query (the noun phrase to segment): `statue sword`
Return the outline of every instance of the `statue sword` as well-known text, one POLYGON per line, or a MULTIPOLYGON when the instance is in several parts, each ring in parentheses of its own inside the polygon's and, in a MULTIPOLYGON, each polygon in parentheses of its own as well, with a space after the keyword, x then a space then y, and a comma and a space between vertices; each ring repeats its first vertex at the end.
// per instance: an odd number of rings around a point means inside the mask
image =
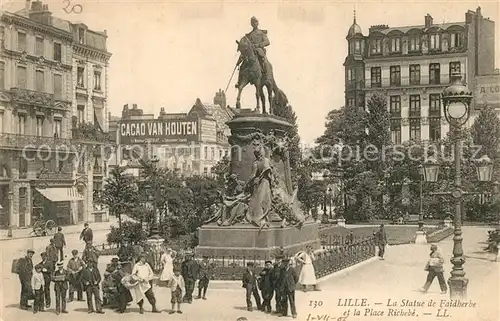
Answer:
POLYGON ((227 94, 227 91, 231 82, 235 72, 239 65, 236 65, 227 84, 225 91, 227 94))

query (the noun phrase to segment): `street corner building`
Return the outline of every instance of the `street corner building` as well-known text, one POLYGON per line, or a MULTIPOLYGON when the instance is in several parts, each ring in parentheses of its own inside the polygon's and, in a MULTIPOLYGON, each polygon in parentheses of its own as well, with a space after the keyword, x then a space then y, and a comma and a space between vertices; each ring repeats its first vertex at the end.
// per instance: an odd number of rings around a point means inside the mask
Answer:
POLYGON ((198 98, 187 113, 166 113, 164 106, 157 117, 153 114, 146 114, 135 104, 126 104, 123 108, 121 118, 112 118, 109 125, 111 135, 116 138, 116 143, 118 147, 110 160, 110 166, 118 166, 125 167, 128 174, 139 177, 141 161, 150 159, 155 155, 159 160, 158 166, 175 171, 184 176, 197 175, 213 175, 212 169, 220 160, 229 155, 230 146, 228 142, 230 130, 226 122, 232 119, 235 110, 226 105, 226 97, 224 91, 220 90, 214 94, 213 103, 204 103, 198 98))
POLYGON ((0 225, 3 229, 31 226, 38 220, 53 220, 59 225, 76 224, 83 221, 108 221, 108 213, 97 206, 94 198, 102 187, 107 165, 104 145, 108 143, 107 99, 108 95, 108 64, 111 54, 106 50, 107 33, 94 31, 81 23, 75 23, 52 16, 48 6, 40 1, 25 1, 25 7, 16 12, 2 12, 0 20, 0 38, 2 45, 0 49, 0 225))
POLYGON ((412 139, 434 141, 441 139, 450 129, 445 119, 440 97, 441 91, 450 84, 451 73, 460 73, 465 84, 475 92, 471 108, 472 112, 467 125, 471 125, 482 107, 489 105, 500 111, 500 75, 495 66, 495 23, 488 18, 483 17, 480 6, 476 11, 466 11, 464 21, 436 23, 430 13, 422 18, 423 25, 396 27, 390 27, 386 25, 377 25, 369 27, 368 36, 364 34, 355 16, 346 38, 348 43, 348 55, 345 60, 345 107, 366 109, 366 103, 375 92, 386 94, 391 118, 391 135, 393 143, 398 144, 412 139))

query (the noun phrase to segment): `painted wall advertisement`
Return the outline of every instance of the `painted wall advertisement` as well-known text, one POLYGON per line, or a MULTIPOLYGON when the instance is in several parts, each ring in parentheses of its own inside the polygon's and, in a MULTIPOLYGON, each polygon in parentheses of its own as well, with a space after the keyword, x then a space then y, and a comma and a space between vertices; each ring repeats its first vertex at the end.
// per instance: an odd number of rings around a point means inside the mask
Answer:
POLYGON ((180 119, 161 119, 139 120, 125 120, 120 123, 119 131, 120 143, 127 145, 148 143, 155 144, 180 143, 195 142, 199 141, 200 134, 199 131, 199 123, 198 119, 193 119, 184 118, 180 119))
POLYGON ((476 86, 474 96, 476 104, 484 105, 485 104, 492 105, 496 105, 500 104, 500 75, 491 75, 487 76, 479 76, 476 80, 476 86))

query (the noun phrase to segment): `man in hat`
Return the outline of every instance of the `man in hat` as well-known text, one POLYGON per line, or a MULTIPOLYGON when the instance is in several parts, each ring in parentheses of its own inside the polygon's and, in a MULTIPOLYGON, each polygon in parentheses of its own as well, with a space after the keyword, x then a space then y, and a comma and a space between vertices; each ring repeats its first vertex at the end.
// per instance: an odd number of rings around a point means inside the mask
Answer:
POLYGON ((377 244, 379 249, 378 255, 380 259, 380 260, 384 260, 385 249, 388 242, 387 239, 387 235, 385 229, 384 224, 381 224, 380 227, 379 231, 377 231, 375 235, 376 237, 377 244))
POLYGON ((283 277, 283 264, 282 262, 283 256, 279 255, 278 254, 275 258, 275 263, 273 264, 272 275, 272 284, 275 295, 275 299, 276 311, 279 314, 281 314, 283 309, 282 308, 282 298, 281 285, 283 277))
POLYGON ((53 269, 55 269, 55 266, 58 261, 58 253, 57 248, 56 248, 54 239, 50 239, 50 242, 46 249, 45 253, 47 254, 47 258, 50 263, 51 261, 53 265, 53 269))
POLYGON ((274 289, 273 284, 273 266, 271 261, 266 261, 264 269, 260 272, 259 286, 262 295, 263 301, 262 307, 266 313, 270 314, 272 310, 271 307, 271 300, 273 296, 274 289))
POLYGON ((99 251, 92 245, 92 241, 88 241, 84 250, 82 256, 83 261, 87 264, 92 263, 97 267, 99 255, 99 251))
POLYGON ((32 258, 35 250, 29 249, 25 257, 21 258, 17 261, 17 272, 21 284, 20 305, 20 309, 27 310, 30 306, 28 305, 28 301, 32 296, 33 291, 31 287, 31 282, 33 274, 33 265, 32 258))
POLYGON ((185 285, 185 294, 182 302, 192 303, 192 296, 199 271, 199 266, 197 262, 193 258, 193 252, 189 251, 185 253, 186 258, 182 263, 181 269, 181 273, 184 279, 185 285))
POLYGON ((251 298, 253 294, 258 309, 261 310, 261 302, 260 297, 257 286, 257 279, 255 275, 254 266, 254 262, 248 262, 247 267, 243 275, 242 282, 242 287, 246 289, 246 302, 248 311, 253 311, 252 303, 251 298))
POLYGON ((54 287, 56 299, 56 314, 58 315, 61 313, 68 313, 66 309, 66 305, 67 293, 69 287, 68 284, 68 277, 67 272, 64 268, 64 264, 62 261, 56 263, 56 269, 53 275, 52 280, 54 283, 54 287))
POLYGON ((128 273, 125 268, 125 264, 130 262, 119 261, 118 264, 119 267, 111 274, 115 284, 117 285, 117 296, 118 306, 116 311, 119 313, 124 313, 126 309, 128 303, 132 301, 133 299, 129 289, 123 285, 121 281, 124 277, 128 275, 128 273))
POLYGON ((74 301, 74 292, 77 292, 77 301, 83 301, 83 291, 81 281, 81 273, 85 266, 85 264, 82 259, 78 255, 78 250, 74 249, 76 250, 72 250, 72 258, 68 262, 67 267, 70 286, 68 302, 74 301))
POLYGON ((134 250, 132 246, 130 244, 128 239, 127 238, 123 238, 121 245, 118 252, 118 257, 128 274, 129 273, 130 274, 132 270, 132 264, 136 262, 134 261, 133 263, 134 257, 134 250))
POLYGON ((210 279, 211 272, 211 268, 210 263, 208 259, 208 256, 203 256, 203 260, 199 263, 198 284, 198 295, 197 299, 201 299, 206 300, 206 294, 208 287, 210 279), (202 297, 202 293, 203 291, 203 295, 202 297))
POLYGON ((41 255, 42 261, 38 264, 42 266, 42 275, 43 273, 45 283, 44 286, 45 308, 49 308, 51 306, 51 302, 50 285, 52 281, 52 276, 55 270, 55 265, 53 265, 53 262, 49 261, 46 253, 44 251, 41 255))
POLYGON ((62 232, 62 227, 58 227, 58 232, 54 234, 53 238, 54 240, 54 244, 56 248, 58 255, 59 253, 59 258, 61 261, 64 260, 64 255, 63 248, 66 247, 66 243, 64 234, 62 232))
POLYGON ((84 224, 84 228, 82 231, 80 235, 80 240, 82 240, 86 243, 94 241, 93 240, 93 232, 88 223, 86 223, 84 224))
POLYGON ((102 306, 102 302, 100 297, 99 288, 99 284, 101 281, 101 275, 96 264, 90 261, 82 271, 81 278, 82 283, 86 293, 88 312, 89 314, 95 312, 103 315, 102 306), (95 303, 95 311, 94 309, 94 305, 92 301, 93 296, 95 303))
POLYGON ((283 266, 283 278, 281 284, 282 304, 283 302, 282 311, 282 316, 288 316, 288 301, 290 304, 290 308, 293 318, 297 317, 296 307, 295 300, 295 292, 296 284, 298 281, 298 276, 294 269, 290 265, 290 259, 287 258, 283 260, 284 268, 283 266))
POLYGON ((139 306, 141 315, 145 312, 143 306, 145 297, 149 302, 151 304, 153 313, 161 313, 156 307, 156 299, 152 287, 152 280, 154 276, 153 270, 150 265, 146 262, 146 258, 145 254, 141 254, 138 262, 134 266, 132 272, 132 276, 139 281, 138 286, 135 287, 135 297, 139 306))

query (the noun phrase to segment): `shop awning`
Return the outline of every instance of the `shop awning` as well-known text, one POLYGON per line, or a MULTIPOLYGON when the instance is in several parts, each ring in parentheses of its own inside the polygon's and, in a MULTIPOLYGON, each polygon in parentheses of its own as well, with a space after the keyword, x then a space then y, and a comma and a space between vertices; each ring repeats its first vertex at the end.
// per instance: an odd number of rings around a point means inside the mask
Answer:
POLYGON ((40 188, 35 189, 46 198, 53 202, 58 202, 77 201, 84 200, 84 197, 73 187, 56 187, 52 188, 46 188, 44 189, 40 188))

